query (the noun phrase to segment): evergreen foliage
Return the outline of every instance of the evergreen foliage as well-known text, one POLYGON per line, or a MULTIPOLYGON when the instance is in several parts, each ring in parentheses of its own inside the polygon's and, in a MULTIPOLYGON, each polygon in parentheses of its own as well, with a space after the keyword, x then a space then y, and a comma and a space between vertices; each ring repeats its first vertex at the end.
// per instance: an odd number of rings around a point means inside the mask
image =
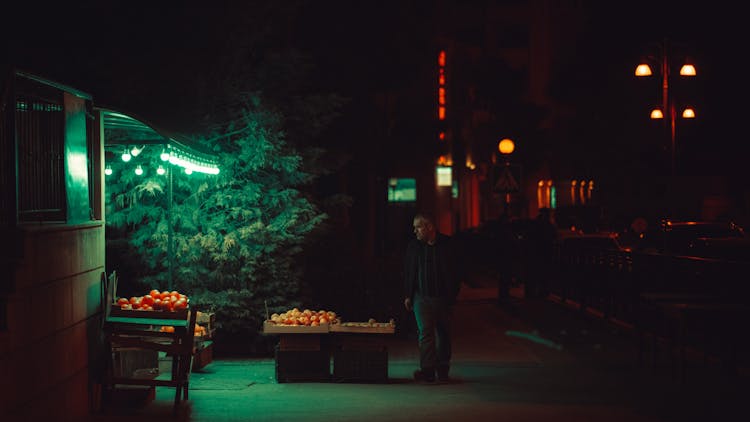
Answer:
MULTIPOLYGON (((202 42, 220 36, 199 60, 180 54, 171 59, 170 76, 157 92, 142 92, 147 86, 135 85, 123 97, 144 102, 131 104, 132 109, 159 117, 159 122, 182 133, 192 133, 193 145, 219 156, 220 174, 213 176, 194 173, 190 176, 158 159, 161 148, 149 147, 130 163, 123 163, 118 155, 107 159, 115 171, 107 180, 107 265, 119 273, 128 294, 142 294, 153 288, 172 288, 189 295, 191 307, 217 313, 218 343, 240 338, 260 342, 258 335, 267 312, 280 312, 295 307, 315 307, 311 300, 306 256, 328 229, 326 208, 350 205, 351 200, 337 192, 316 193, 315 179, 335 172, 348 158, 320 147, 325 129, 337 118, 347 100, 332 92, 322 92, 316 78, 317 65, 312 56, 289 46, 283 23, 299 12, 297 2, 262 2, 256 3, 252 13, 221 14, 216 17, 226 21, 221 34, 201 33, 195 36, 202 42), (176 171, 172 174, 173 286, 169 286, 168 225, 168 174, 160 177, 153 172, 161 164, 176 171), (148 172, 141 177, 132 173, 137 159, 148 172)), ((207 13, 201 6, 194 13, 207 13)), ((107 139, 121 134, 110 133, 107 139)))
POLYGON ((149 146, 130 162, 124 163, 116 157, 109 159, 114 171, 107 181, 108 265, 124 266, 124 271, 118 270, 131 291, 122 294, 139 295, 153 288, 177 290, 191 297, 191 306, 199 310, 216 312, 221 335, 251 339, 256 338, 267 311, 274 312, 308 305, 302 280, 303 264, 300 257, 307 236, 325 220, 326 216, 304 190, 314 179, 314 174, 303 169, 303 155, 286 141, 280 113, 264 107, 256 96, 224 126, 216 125, 210 135, 196 140, 196 145, 211 149, 219 158, 221 172, 215 176, 196 173, 187 176, 181 169, 160 160, 161 147, 149 146), (154 171, 160 164, 172 171, 173 285, 169 281, 169 173, 160 176, 154 171), (147 172, 140 177, 131 170, 139 163, 147 172))

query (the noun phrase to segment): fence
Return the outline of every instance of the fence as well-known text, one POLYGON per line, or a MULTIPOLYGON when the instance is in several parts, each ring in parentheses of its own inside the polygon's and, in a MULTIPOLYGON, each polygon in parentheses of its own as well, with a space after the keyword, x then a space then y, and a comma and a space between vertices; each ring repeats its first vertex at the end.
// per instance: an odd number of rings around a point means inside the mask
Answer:
POLYGON ((564 303, 576 304, 582 312, 594 312, 611 321, 615 320, 633 326, 639 343, 639 360, 642 364, 648 347, 655 368, 660 354, 668 355, 673 372, 685 380, 688 365, 687 348, 702 352, 704 363, 714 357, 733 378, 741 367, 750 364, 748 353, 750 342, 747 338, 731 333, 737 327, 743 327, 750 322, 750 287, 746 279, 750 269, 750 262, 655 254, 581 247, 565 247, 561 244, 555 248, 550 292, 559 296, 564 303), (643 341, 647 335, 652 341, 643 341))

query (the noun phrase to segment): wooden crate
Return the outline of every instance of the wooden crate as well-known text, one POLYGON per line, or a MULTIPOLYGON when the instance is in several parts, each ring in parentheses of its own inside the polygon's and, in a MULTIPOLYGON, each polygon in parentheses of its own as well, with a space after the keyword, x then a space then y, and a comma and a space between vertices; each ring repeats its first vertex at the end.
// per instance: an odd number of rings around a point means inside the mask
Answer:
POLYGON ((330 326, 330 332, 352 333, 373 334, 395 334, 395 325, 384 323, 369 324, 365 322, 342 322, 344 323, 334 324, 330 326))
POLYGON ((207 365, 212 362, 213 358, 213 342, 209 341, 205 341, 201 346, 196 348, 195 354, 193 358, 193 370, 199 370, 203 368, 207 365))
POLYGON ((111 305, 110 316, 115 317, 141 318, 145 318, 175 320, 183 320, 187 319, 190 309, 188 308, 173 311, 155 310, 151 311, 139 310, 124 310, 116 305, 111 305))
POLYGON ((212 326, 215 324, 215 313, 209 312, 199 312, 196 317, 196 323, 212 326))
POLYGON ((338 350, 372 351, 382 351, 387 349, 386 337, 381 335, 377 335, 357 333, 336 333, 333 338, 334 348, 338 350))
MULTIPOLYGON (((205 335, 200 337, 204 339, 212 339, 216 328, 215 319, 215 313, 198 312, 196 319, 196 325, 204 326, 205 330, 205 335)), ((197 342, 198 337, 196 337, 197 342)))
POLYGON ((322 340, 320 334, 281 334, 278 343, 279 350, 286 351, 290 351, 294 350, 301 351, 317 351, 322 350, 322 340))
POLYGON ((118 348, 113 351, 112 363, 113 365, 112 370, 114 377, 135 378, 143 378, 143 373, 152 370, 155 372, 158 367, 158 352, 151 350, 129 348, 118 348))
POLYGON ((388 354, 387 350, 336 350, 333 354, 333 369, 332 380, 339 382, 388 382, 388 354))
POLYGON ((275 374, 277 382, 281 383, 301 381, 314 382, 323 382, 330 381, 331 372, 330 368, 331 364, 330 353, 328 350, 311 351, 298 351, 280 350, 277 348, 275 354, 275 374))
POLYGON ((275 324, 269 321, 264 321, 263 328, 263 334, 312 334, 329 333, 329 324, 323 324, 316 326, 311 326, 299 325, 295 326, 291 325, 285 325, 275 324))

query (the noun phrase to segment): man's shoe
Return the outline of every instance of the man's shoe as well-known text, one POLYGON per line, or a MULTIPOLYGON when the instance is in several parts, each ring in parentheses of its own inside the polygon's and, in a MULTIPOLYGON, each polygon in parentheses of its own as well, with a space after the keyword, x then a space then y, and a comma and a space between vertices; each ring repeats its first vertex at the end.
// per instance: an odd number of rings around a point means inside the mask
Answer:
POLYGON ((413 375, 415 380, 414 381, 431 383, 435 382, 435 374, 434 370, 429 370, 421 369, 415 371, 413 375))
POLYGON ((437 371, 437 380, 440 382, 450 382, 449 372, 449 368, 447 367, 438 367, 436 373, 437 371))

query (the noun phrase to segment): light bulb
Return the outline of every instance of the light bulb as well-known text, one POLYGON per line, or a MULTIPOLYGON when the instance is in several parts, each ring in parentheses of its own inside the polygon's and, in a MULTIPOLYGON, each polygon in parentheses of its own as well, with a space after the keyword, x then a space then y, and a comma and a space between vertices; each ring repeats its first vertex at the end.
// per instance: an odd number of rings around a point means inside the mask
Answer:
POLYGON ((130 153, 126 151, 121 155, 121 157, 122 161, 127 162, 129 162, 130 161, 132 157, 130 153))
POLYGON ((111 175, 113 171, 112 170, 111 166, 107 165, 104 171, 105 175, 107 175, 107 176, 111 175))
POLYGON ((140 175, 139 176, 143 174, 143 170, 141 166, 142 165, 138 165, 135 170, 134 169, 136 175, 140 175))
POLYGON ((163 166, 160 165, 157 170, 157 174, 160 175, 164 175, 166 171, 163 166))

